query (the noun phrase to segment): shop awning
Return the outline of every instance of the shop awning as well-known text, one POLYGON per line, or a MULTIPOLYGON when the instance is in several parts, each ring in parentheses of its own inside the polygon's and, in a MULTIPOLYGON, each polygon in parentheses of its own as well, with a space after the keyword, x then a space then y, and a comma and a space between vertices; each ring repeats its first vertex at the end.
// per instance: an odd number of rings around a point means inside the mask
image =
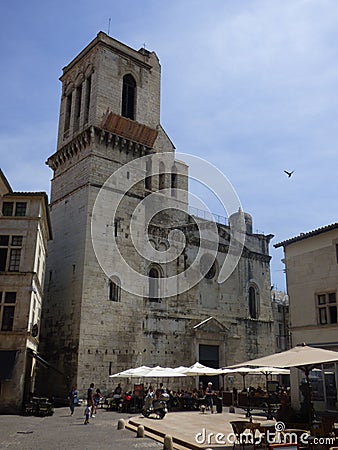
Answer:
POLYGON ((52 366, 51 365, 39 355, 33 351, 31 351, 31 355, 39 362, 44 366, 48 368, 52 366))
POLYGON ((64 373, 52 365, 47 361, 44 359, 37 353, 31 349, 29 349, 30 351, 31 356, 34 358, 45 367, 49 369, 51 369, 57 372, 62 375, 67 377, 64 373))
POLYGON ((15 350, 0 350, 0 381, 2 381, 11 380, 12 378, 14 366, 15 364, 17 351, 15 350))

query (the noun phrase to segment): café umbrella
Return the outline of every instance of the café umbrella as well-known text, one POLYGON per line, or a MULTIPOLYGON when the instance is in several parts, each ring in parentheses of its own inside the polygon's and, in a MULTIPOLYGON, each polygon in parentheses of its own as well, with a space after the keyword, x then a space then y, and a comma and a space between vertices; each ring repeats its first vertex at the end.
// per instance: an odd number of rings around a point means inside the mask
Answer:
POLYGON ((245 380, 246 375, 247 375, 253 372, 256 373, 255 369, 247 367, 239 367, 237 368, 229 369, 225 368, 223 369, 223 373, 238 373, 243 376, 243 389, 246 389, 245 380), (228 371, 230 370, 230 372, 228 371))
POLYGON ((148 372, 143 376, 146 378, 172 378, 181 377, 185 377, 187 376, 183 373, 178 371, 172 368, 164 367, 155 367, 148 372))
POLYGON ((147 366, 139 366, 141 367, 132 368, 116 373, 112 375, 109 375, 109 377, 114 378, 125 378, 142 377, 147 373, 153 368, 151 368, 147 366))
POLYGON ((301 344, 283 352, 272 354, 267 356, 246 361, 236 365, 230 366, 230 368, 234 368, 244 366, 262 367, 266 366, 278 368, 287 368, 296 367, 304 370, 310 368, 309 370, 318 365, 328 362, 334 362, 338 361, 338 352, 333 351, 320 348, 307 346, 306 344, 301 344))
POLYGON ((185 370, 183 370, 183 373, 188 376, 214 376, 222 374, 222 369, 217 369, 205 366, 198 362, 196 362, 196 363, 189 367, 185 370))
POLYGON ((264 366, 262 367, 258 367, 254 369, 255 372, 260 373, 264 375, 273 375, 286 374, 284 375, 290 374, 290 370, 285 368, 275 367, 268 366, 264 366))
POLYGON ((265 376, 266 380, 266 389, 268 392, 268 377, 271 375, 289 375, 290 373, 290 369, 281 368, 268 366, 264 366, 262 367, 258 367, 252 370, 251 373, 255 374, 262 374, 265 376))
POLYGON ((129 369, 109 376, 112 378, 162 378, 181 377, 185 377, 185 374, 177 370, 171 368, 158 366, 154 367, 143 366, 129 369))
POLYGON ((309 375, 310 371, 314 369, 317 366, 321 364, 338 361, 338 352, 324 349, 317 347, 312 347, 305 344, 300 344, 288 350, 263 357, 250 360, 231 366, 234 368, 240 366, 253 366, 257 367, 272 366, 278 368, 290 368, 295 367, 303 371, 305 374, 307 389, 309 423, 312 422, 313 413, 312 408, 309 375))

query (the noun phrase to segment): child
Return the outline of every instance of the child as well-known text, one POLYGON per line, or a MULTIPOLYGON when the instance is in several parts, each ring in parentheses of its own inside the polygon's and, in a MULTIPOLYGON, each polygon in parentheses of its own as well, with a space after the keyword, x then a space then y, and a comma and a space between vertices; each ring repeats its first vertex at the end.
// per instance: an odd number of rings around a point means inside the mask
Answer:
POLYGON ((91 407, 88 403, 85 409, 85 414, 84 412, 85 420, 84 424, 88 424, 89 422, 89 420, 91 412, 91 407))

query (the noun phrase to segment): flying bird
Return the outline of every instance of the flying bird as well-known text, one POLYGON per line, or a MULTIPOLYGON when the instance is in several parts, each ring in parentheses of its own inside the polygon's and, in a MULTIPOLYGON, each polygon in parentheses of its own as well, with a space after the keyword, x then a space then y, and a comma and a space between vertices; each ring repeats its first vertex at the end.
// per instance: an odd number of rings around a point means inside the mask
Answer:
POLYGON ((284 171, 288 176, 290 178, 294 172, 295 171, 290 171, 292 172, 288 171, 284 170, 284 171))

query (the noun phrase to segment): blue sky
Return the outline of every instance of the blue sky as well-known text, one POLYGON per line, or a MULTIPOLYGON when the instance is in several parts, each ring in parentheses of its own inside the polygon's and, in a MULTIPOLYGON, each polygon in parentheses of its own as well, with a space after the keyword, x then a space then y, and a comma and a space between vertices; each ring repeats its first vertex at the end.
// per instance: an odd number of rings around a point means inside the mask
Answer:
POLYGON ((232 183, 246 212, 253 215, 255 229, 276 235, 271 244, 271 280, 280 290, 285 288, 281 249, 275 250, 272 244, 337 221, 338 113, 338 2, 334 0, 170 0, 80 1, 16 0, 3 3, 0 20, 0 45, 2 61, 0 76, 2 91, 0 107, 0 165, 15 190, 45 190, 49 195, 52 172, 43 162, 55 151, 61 86, 59 79, 63 69, 101 30, 107 32, 110 17, 110 35, 137 50, 145 44, 147 49, 156 52, 162 65, 162 94, 161 117, 162 124, 179 152, 188 153, 205 158, 220 169, 232 183), (283 173, 283 169, 296 170, 290 179, 283 173))

